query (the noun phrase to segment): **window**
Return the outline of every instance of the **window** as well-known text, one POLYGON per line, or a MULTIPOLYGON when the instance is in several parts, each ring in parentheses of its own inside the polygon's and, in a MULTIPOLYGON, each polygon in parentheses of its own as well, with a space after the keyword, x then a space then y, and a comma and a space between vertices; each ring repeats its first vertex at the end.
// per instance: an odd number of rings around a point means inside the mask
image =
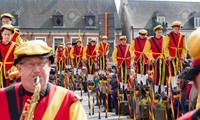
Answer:
POLYGON ((78 40, 78 37, 71 37, 71 42, 72 46, 76 45, 76 41, 78 40))
POLYGON ((46 37, 35 37, 35 40, 41 40, 45 42, 46 42, 46 37))
POLYGON ((98 37, 87 37, 87 44, 90 43, 90 42, 92 38, 96 38, 96 45, 98 42, 98 37))
POLYGON ((157 16, 157 22, 161 23, 161 25, 164 21, 165 23, 165 17, 163 16, 157 16))
POLYGON ((56 50, 59 44, 59 43, 63 42, 64 44, 64 37, 57 37, 53 38, 53 52, 55 53, 56 50))
POLYGON ((91 11, 89 11, 85 16, 85 26, 88 27, 95 27, 95 14, 91 11))
POLYGON ((200 27, 200 17, 195 17, 194 20, 194 28, 196 28, 200 27))
POLYGON ((53 16, 53 26, 56 27, 56 26, 59 27, 59 26, 63 26, 63 14, 58 10, 56 10, 53 15, 52 18, 53 16))

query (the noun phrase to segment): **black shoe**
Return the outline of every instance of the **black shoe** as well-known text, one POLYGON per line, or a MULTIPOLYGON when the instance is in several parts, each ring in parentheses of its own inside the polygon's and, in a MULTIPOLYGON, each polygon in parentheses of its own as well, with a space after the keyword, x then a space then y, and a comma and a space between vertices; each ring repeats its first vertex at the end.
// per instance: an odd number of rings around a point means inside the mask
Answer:
POLYGON ((172 89, 173 93, 173 95, 179 95, 180 93, 180 88, 177 86, 172 89))
POLYGON ((155 100, 159 100, 160 98, 160 94, 156 92, 154 96, 155 100))
POLYGON ((119 92, 119 94, 123 94, 123 91, 120 87, 119 92))
POLYGON ((143 88, 145 91, 149 91, 150 89, 151 88, 147 85, 144 85, 143 88))
POLYGON ((167 100, 168 96, 164 93, 166 92, 162 92, 161 94, 162 100, 167 100))

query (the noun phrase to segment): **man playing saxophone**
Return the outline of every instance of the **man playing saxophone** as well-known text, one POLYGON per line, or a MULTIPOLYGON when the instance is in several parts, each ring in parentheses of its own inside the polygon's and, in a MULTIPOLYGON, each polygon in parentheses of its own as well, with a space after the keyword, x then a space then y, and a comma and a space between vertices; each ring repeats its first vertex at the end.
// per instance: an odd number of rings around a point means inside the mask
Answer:
POLYGON ((29 41, 19 46, 14 53, 15 60, 14 64, 17 68, 21 76, 21 83, 16 84, 0 90, 0 101, 1 105, 0 110, 0 120, 32 120, 32 119, 37 120, 86 120, 87 118, 80 101, 81 99, 73 92, 63 88, 54 85, 49 83, 49 79, 50 67, 54 60, 53 54, 51 54, 52 50, 45 42, 41 41, 37 41, 33 40, 34 41, 29 41))

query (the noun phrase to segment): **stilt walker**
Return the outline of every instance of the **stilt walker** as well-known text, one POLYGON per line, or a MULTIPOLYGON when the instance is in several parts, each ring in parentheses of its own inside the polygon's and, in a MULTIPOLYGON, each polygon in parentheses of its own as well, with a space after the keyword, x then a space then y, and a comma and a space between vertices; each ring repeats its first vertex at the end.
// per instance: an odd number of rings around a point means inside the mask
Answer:
MULTIPOLYGON (((154 27, 153 31, 155 32, 155 36, 150 38, 146 42, 146 44, 144 50, 145 55, 147 56, 150 62, 150 63, 153 67, 153 76, 154 90, 153 92, 154 100, 152 105, 156 105, 159 100, 160 102, 160 97, 162 97, 162 101, 167 100, 167 96, 165 92, 166 78, 166 74, 168 70, 167 69, 164 56, 163 45, 164 36, 162 36, 162 32, 163 28, 161 25, 158 25, 154 27), (161 89, 160 93, 159 91, 159 86, 161 89)), ((153 108, 153 106, 150 107, 153 108)))
MULTIPOLYGON (((172 23, 172 27, 173 31, 166 35, 164 42, 164 53, 167 60, 169 61, 170 65, 169 67, 173 67, 171 69, 172 82, 171 80, 169 81, 173 84, 172 85, 173 96, 179 96, 180 94, 180 89, 177 85, 178 75, 180 72, 182 68, 180 67, 183 66, 179 64, 180 62, 181 61, 185 59, 187 53, 186 46, 186 39, 185 35, 184 35, 180 32, 181 28, 181 22, 179 21, 175 21, 172 23)), ((176 98, 179 99, 179 97, 176 98)), ((176 114, 175 116, 177 116, 176 114)))
POLYGON ((74 87, 75 78, 79 77, 81 72, 82 66, 82 60, 84 48, 81 44, 81 42, 80 38, 81 40, 80 36, 76 42, 76 46, 75 44, 70 51, 70 55, 72 64, 73 72, 72 79, 73 79, 72 83, 73 81, 73 85, 74 87))
POLYGON ((64 50, 65 64, 67 72, 68 71, 71 69, 71 59, 70 54, 71 46, 71 42, 67 42, 67 45, 65 49, 64 50))
MULTIPOLYGON (((132 66, 133 62, 133 56, 130 49, 130 45, 128 44, 126 44, 126 36, 120 36, 120 38, 119 39, 121 44, 120 44, 114 48, 114 50, 112 54, 112 57, 113 61, 118 68, 117 67, 118 71, 118 77, 119 85, 119 89, 118 91, 122 91, 123 93, 124 99, 121 99, 127 101, 127 95, 125 91, 127 91, 127 87, 129 78, 130 68, 132 66)), ((119 117, 118 119, 120 119, 120 114, 119 117)), ((119 93, 121 92, 117 92, 119 93)), ((119 97, 119 94, 118 95, 119 97)))
MULTIPOLYGON (((101 76, 99 80, 99 84, 102 85, 100 84, 104 84, 104 81, 107 81, 107 74, 106 76, 108 69, 108 58, 109 48, 108 37, 106 36, 102 36, 102 41, 96 46, 97 56, 97 60, 99 72, 99 76, 101 76)), ((100 117, 100 103, 99 105, 99 119, 100 117)), ((107 115, 107 112, 106 113, 107 115)), ((106 115, 105 116, 106 118, 106 115)))
POLYGON ((83 54, 83 58, 86 64, 86 69, 87 73, 86 73, 88 77, 87 76, 88 83, 88 87, 91 88, 92 96, 93 99, 92 102, 93 100, 92 105, 92 116, 94 113, 94 91, 95 87, 94 84, 95 86, 94 81, 95 67, 96 65, 95 66, 96 62, 96 38, 92 38, 91 42, 85 47, 83 54))
MULTIPOLYGON (((140 31, 139 29, 139 36, 133 39, 132 43, 131 44, 131 49, 134 53, 134 59, 135 57, 134 62, 135 66, 134 67, 136 75, 137 80, 136 91, 133 92, 137 92, 137 90, 139 90, 139 94, 136 97, 136 99, 141 96, 141 90, 149 90, 149 86, 147 84, 147 79, 148 75, 147 77, 148 69, 148 59, 144 53, 144 47, 148 38, 147 35, 147 31, 145 29, 141 29, 140 31)), ((136 105, 137 107, 137 104, 136 105)))
MULTIPOLYGON (((56 50, 56 73, 58 78, 61 79, 60 77, 62 77, 64 75, 65 65, 64 48, 64 43, 60 42, 62 43, 59 43, 58 48, 56 50)), ((56 81, 57 86, 58 84, 58 82, 60 81, 56 81)))
POLYGON ((141 85, 141 82, 143 86, 148 87, 146 84, 147 83, 146 79, 147 80, 148 62, 148 59, 144 53, 144 47, 148 38, 147 38, 146 34, 147 36, 147 31, 145 29, 141 29, 140 31, 139 29, 139 37, 134 38, 134 39, 131 44, 131 50, 134 51, 135 59, 135 70, 137 74, 137 80, 139 85, 141 85))
POLYGON ((109 52, 109 48, 108 37, 106 36, 102 36, 102 41, 98 44, 96 48, 97 52, 98 62, 99 73, 102 74, 106 72, 108 66, 106 65, 108 64, 107 61, 107 57, 109 52))

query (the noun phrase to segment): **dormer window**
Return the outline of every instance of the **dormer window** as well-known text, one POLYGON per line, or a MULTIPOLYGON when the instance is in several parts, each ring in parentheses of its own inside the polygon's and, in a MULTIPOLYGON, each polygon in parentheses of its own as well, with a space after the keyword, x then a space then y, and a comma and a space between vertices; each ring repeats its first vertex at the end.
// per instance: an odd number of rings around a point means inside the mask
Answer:
POLYGON ((191 20, 190 18, 191 24, 193 24, 194 28, 196 28, 200 27, 200 12, 192 12, 190 15, 191 20))
POLYGON ((162 12, 158 11, 156 11, 155 13, 154 11, 153 17, 154 21, 160 24, 163 24, 166 20, 165 21, 165 16, 162 12))
POLYGON ((165 17, 163 16, 157 16, 157 22, 161 23, 161 24, 165 22, 165 17))
POLYGON ((13 9, 10 14, 14 16, 14 18, 12 20, 12 25, 14 26, 18 26, 18 16, 17 12, 13 9))
POLYGON ((56 10, 53 15, 52 18, 53 16, 53 26, 56 27, 63 26, 63 14, 58 10, 56 10))
POLYGON ((200 27, 200 17, 195 17, 194 20, 194 28, 196 28, 200 27))
POLYGON ((95 14, 91 11, 87 12, 87 14, 85 16, 85 26, 88 27, 95 27, 95 14))

